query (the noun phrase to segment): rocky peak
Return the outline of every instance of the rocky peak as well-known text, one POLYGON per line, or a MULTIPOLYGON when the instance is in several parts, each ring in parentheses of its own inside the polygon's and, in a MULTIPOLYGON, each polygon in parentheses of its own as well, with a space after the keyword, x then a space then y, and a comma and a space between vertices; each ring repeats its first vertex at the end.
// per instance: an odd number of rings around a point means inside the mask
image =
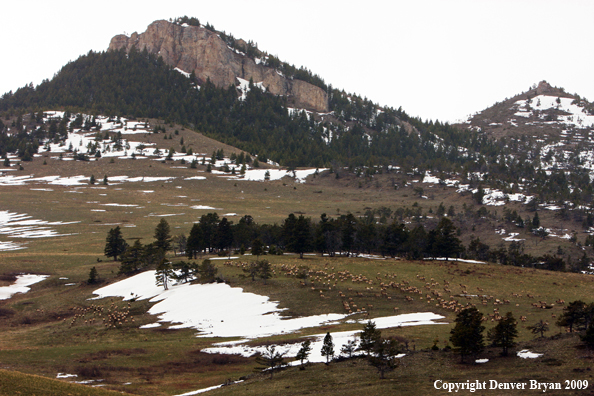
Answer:
POLYGON ((539 82, 539 83, 536 89, 536 94, 538 95, 542 95, 549 94, 553 93, 554 89, 550 84, 543 80, 544 81, 539 82))
POLYGON ((237 77, 247 80, 253 79, 254 82, 261 82, 269 93, 286 96, 290 104, 296 107, 321 112, 328 112, 328 101, 327 94, 323 89, 301 80, 286 78, 274 69, 258 64, 251 58, 230 48, 216 33, 201 26, 181 25, 162 20, 151 23, 145 32, 140 34, 135 32, 129 37, 125 35, 118 35, 112 38, 108 50, 118 50, 124 48, 127 52, 134 48, 140 51, 145 49, 154 54, 160 55, 167 64, 189 73, 194 72, 197 78, 202 81, 209 80, 219 87, 225 87, 237 84, 237 77))

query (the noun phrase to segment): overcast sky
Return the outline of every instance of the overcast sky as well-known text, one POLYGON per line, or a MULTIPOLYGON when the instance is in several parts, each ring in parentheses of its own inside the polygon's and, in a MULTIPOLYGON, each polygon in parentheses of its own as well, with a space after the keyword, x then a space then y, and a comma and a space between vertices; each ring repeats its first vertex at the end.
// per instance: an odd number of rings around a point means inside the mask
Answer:
POLYGON ((594 79, 591 71, 594 64, 594 0, 483 0, 335 1, 241 1, 233 0, 153 1, 103 0, 92 7, 81 1, 34 1, 20 0, 3 5, 3 17, 0 23, 0 35, 3 49, 0 61, 0 94, 16 89, 30 82, 37 85, 44 79, 50 79, 64 65, 91 50, 104 52, 115 34, 143 32, 152 21, 186 15, 196 17, 203 23, 209 22, 217 29, 257 43, 259 48, 297 66, 305 66, 335 87, 361 95, 379 104, 402 108, 410 115, 453 122, 525 90, 542 80, 594 101, 594 79))

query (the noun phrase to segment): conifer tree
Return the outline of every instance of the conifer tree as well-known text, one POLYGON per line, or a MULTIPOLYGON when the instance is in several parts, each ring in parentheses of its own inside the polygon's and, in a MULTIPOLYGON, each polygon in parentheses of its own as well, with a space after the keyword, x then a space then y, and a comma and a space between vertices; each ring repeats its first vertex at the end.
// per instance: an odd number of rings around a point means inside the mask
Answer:
POLYGON ((312 349, 310 340, 306 340, 301 344, 301 348, 300 349, 296 355, 296 359, 300 361, 301 363, 301 369, 305 369, 305 361, 308 360, 309 354, 310 354, 312 349))
POLYGON ((156 227, 154 236, 155 240, 155 247, 162 250, 164 254, 171 249, 171 244, 172 238, 169 224, 163 217, 156 227))
POLYGON ((169 282, 173 275, 173 271, 171 267, 171 263, 164 258, 163 258, 158 265, 156 269, 155 275, 156 279, 156 286, 163 286, 165 290, 168 290, 169 282))
POLYGON ((256 357, 256 362, 264 367, 260 369, 268 369, 270 373, 270 377, 272 380, 274 371, 279 367, 284 366, 284 358, 285 352, 276 351, 276 346, 272 345, 267 345, 265 350, 260 356, 256 357))
POLYGON ((516 320, 511 312, 508 312, 498 323, 495 327, 488 332, 488 337, 492 342, 494 346, 502 347, 502 356, 508 356, 508 349, 516 345, 514 340, 518 335, 516 320))
POLYGON ((105 256, 109 257, 113 257, 114 261, 116 261, 118 256, 122 255, 125 252, 127 245, 123 237, 119 226, 116 227, 109 230, 104 251, 105 256))
POLYGON ((335 353, 334 350, 334 345, 332 337, 328 331, 325 337, 324 336, 323 345, 321 351, 322 356, 326 356, 326 364, 330 364, 329 363, 333 358, 335 353))
POLYGON ((89 273, 89 277, 87 281, 88 284, 94 284, 97 282, 98 274, 97 270, 95 266, 93 266, 90 271, 89 273))
POLYGON ((369 358, 369 362, 380 372, 380 379, 385 379, 385 372, 394 370, 398 365, 398 360, 396 357, 400 352, 400 343, 394 338, 386 338, 380 337, 374 345, 373 353, 369 358))
POLYGON ((455 320, 456 324, 454 328, 451 332, 450 340, 454 346, 459 352, 461 357, 461 361, 464 362, 464 357, 468 355, 472 355, 476 358, 479 353, 483 351, 484 347, 484 341, 483 332, 485 328, 482 324, 482 313, 474 307, 466 308, 459 312, 455 320))
POLYGON ((187 240, 186 247, 186 254, 188 258, 196 258, 197 254, 203 250, 205 246, 202 229, 199 224, 195 223, 193 225, 187 240))
POLYGON ((359 345, 359 349, 365 352, 367 356, 370 356, 376 344, 381 337, 381 331, 376 328, 375 322, 368 321, 365 326, 363 331, 359 335, 360 341, 359 345))

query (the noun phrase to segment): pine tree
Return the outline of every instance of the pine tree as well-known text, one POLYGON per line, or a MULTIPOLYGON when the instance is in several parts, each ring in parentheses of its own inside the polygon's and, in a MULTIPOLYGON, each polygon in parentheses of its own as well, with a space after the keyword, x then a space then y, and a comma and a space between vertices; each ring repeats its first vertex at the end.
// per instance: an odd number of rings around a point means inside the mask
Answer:
POLYGON ((94 174, 93 176, 92 174, 89 181, 89 184, 94 185, 96 181, 95 178, 94 174))
POLYGON ((460 353, 462 362, 464 362, 464 357, 467 355, 473 355, 475 358, 484 348, 484 343, 483 332, 485 328, 482 324, 482 313, 474 307, 466 308, 459 312, 455 320, 456 324, 454 328, 451 332, 450 340, 460 353))
POLYGON ((272 268, 268 260, 262 260, 258 262, 257 261, 258 275, 259 277, 264 280, 264 284, 266 284, 266 280, 272 278, 273 275, 272 268))
POLYGON ((385 372, 394 370, 398 365, 398 360, 396 357, 400 352, 400 343, 394 338, 384 338, 380 337, 374 345, 373 353, 369 358, 369 362, 380 372, 380 379, 385 379, 385 372))
POLYGON ((203 250, 205 246, 202 229, 198 223, 193 224, 193 225, 187 240, 186 247, 186 254, 189 259, 196 258, 197 254, 203 250))
POLYGON ((309 354, 310 354, 312 349, 310 340, 306 340, 301 344, 301 348, 300 349, 296 355, 296 359, 300 361, 301 363, 301 369, 305 369, 305 361, 308 360, 309 354))
POLYGON ((340 352, 343 355, 347 358, 351 359, 356 351, 357 349, 357 343, 356 336, 354 336, 352 340, 347 341, 347 343, 343 345, 340 352))
POLYGON ((258 238, 257 238, 253 240, 252 243, 251 253, 257 257, 260 255, 262 255, 264 252, 264 247, 262 241, 258 238))
POLYGON ((163 217, 156 227, 154 236, 155 240, 155 247, 162 250, 164 254, 171 249, 171 244, 172 238, 169 224, 163 217))
POLYGON ((459 238, 456 237, 455 232, 455 227, 450 219, 446 217, 443 217, 434 231, 435 238, 430 248, 434 257, 444 257, 447 259, 455 256, 463 250, 462 244, 459 238))
POLYGON ((118 256, 122 255, 126 251, 127 245, 123 237, 119 226, 109 230, 106 240, 106 244, 104 250, 105 256, 109 257, 113 257, 114 261, 116 261, 118 256))
POLYGON ((231 247, 233 243, 233 233, 231 228, 231 224, 226 217, 223 217, 217 226, 215 237, 215 247, 221 251, 223 251, 231 247))
POLYGON ((513 316, 512 312, 508 312, 498 323, 495 327, 488 332, 488 337, 492 342, 494 346, 502 347, 502 356, 508 356, 508 349, 516 345, 514 340, 518 335, 517 327, 515 318, 513 316))
POLYGON ((143 259, 144 257, 144 247, 141 243, 137 238, 133 245, 128 247, 124 253, 121 258, 121 263, 120 268, 118 274, 130 274, 135 272, 139 270, 144 263, 143 259))
POLYGON ((155 275, 156 279, 156 286, 163 286, 165 290, 168 290, 168 286, 173 274, 173 271, 171 267, 171 263, 164 258, 163 258, 159 264, 156 269, 155 275))
POLYGON ((200 276, 200 283, 209 283, 214 281, 216 277, 218 271, 216 267, 209 259, 205 259, 198 267, 197 271, 200 276))
POLYGON ((324 336, 323 345, 321 351, 322 356, 326 356, 326 364, 330 364, 328 363, 333 359, 334 355, 334 344, 332 338, 332 337, 328 331, 325 337, 324 336))
POLYGON ((381 331, 376 328, 375 322, 368 321, 365 326, 363 331, 359 335, 360 341, 359 345, 359 349, 365 352, 367 356, 370 356, 376 344, 381 337, 381 331))
POLYGON ((87 281, 88 284, 94 284, 97 282, 98 274, 97 270, 95 266, 93 266, 90 271, 89 273, 89 277, 87 281))
POLYGON ((260 356, 256 357, 256 362, 261 365, 262 365, 261 369, 268 369, 270 373, 270 377, 272 380, 274 371, 279 367, 284 366, 284 356, 286 352, 276 352, 276 346, 272 345, 268 345, 265 350, 260 356))
POLYGON ((549 331, 549 323, 541 319, 539 321, 532 325, 527 327, 527 329, 531 331, 534 334, 540 334, 540 338, 544 338, 544 333, 548 331, 549 331))

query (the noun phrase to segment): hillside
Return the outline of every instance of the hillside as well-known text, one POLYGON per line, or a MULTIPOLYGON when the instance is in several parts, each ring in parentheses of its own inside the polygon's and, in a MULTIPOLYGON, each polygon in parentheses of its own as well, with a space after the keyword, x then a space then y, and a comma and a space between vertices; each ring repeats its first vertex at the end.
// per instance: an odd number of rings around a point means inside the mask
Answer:
MULTIPOLYGON (((544 82, 478 113, 461 126, 424 121, 330 86, 307 69, 286 64, 247 42, 188 17, 152 23, 145 33, 114 37, 107 52, 91 52, 64 66, 51 80, 0 97, 0 191, 3 198, 0 213, 0 361, 21 386, 28 382, 16 370, 68 382, 77 381, 122 392, 147 395, 187 394, 211 387, 213 394, 360 394, 436 394, 434 380, 562 381, 590 379, 591 355, 581 338, 591 326, 593 282, 594 232, 590 103, 544 82), (486 335, 511 311, 519 333, 509 357, 502 357, 500 348, 486 343, 484 350, 463 364, 449 337, 459 313, 473 307, 481 313, 486 335), (397 343, 399 367, 382 379, 367 359, 342 357, 326 366, 320 349, 326 332, 334 336, 335 354, 371 320, 397 343), (311 364, 304 370, 292 366, 269 377, 256 359, 273 346, 296 366, 295 354, 305 338, 312 342, 311 364), (568 324, 565 315, 574 301, 583 301, 575 323, 568 324), (538 339, 528 327, 541 322, 551 326, 538 339), (38 280, 16 289, 24 273, 38 280), (117 249, 111 237, 120 232, 117 249)), ((584 394, 575 389, 551 394, 584 394)), ((5 392, 33 392, 24 387, 5 392)))

